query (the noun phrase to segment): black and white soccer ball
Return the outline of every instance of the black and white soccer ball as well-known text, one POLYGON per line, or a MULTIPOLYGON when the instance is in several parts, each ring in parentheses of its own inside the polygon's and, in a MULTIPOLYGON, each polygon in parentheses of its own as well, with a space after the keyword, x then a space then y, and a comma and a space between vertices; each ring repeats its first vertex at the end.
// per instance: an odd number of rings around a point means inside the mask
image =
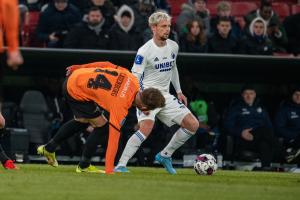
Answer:
POLYGON ((202 175, 212 175, 216 172, 217 168, 217 164, 216 160, 213 155, 209 154, 202 154, 198 156, 197 156, 194 162, 194 170, 195 170, 197 174, 202 175))

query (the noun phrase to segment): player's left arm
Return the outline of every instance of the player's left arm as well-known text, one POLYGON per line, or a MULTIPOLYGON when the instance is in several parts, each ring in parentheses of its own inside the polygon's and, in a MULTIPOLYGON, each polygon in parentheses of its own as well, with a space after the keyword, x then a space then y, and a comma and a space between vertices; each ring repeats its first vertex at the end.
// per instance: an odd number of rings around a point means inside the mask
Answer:
POLYGON ((119 108, 115 107, 110 113, 109 128, 109 135, 108 142, 105 159, 106 160, 105 165, 105 170, 107 174, 109 174, 113 173, 114 167, 115 156, 116 156, 119 144, 120 132, 121 127, 125 120, 128 111, 118 107, 119 108))
POLYGON ((15 70, 19 68, 17 67, 23 63, 23 59, 18 47, 19 47, 19 37, 18 39, 19 31, 19 15, 18 4, 17 0, 2 0, 2 4, 0 12, 2 13, 3 28, 5 32, 6 43, 8 47, 7 55, 8 55, 7 59, 7 63, 11 68, 15 70))
MULTIPOLYGON (((176 58, 175 60, 175 65, 173 67, 172 72, 172 76, 171 80, 172 84, 174 87, 177 94, 177 98, 187 106, 187 98, 185 96, 182 92, 180 85, 179 75, 176 62, 176 58)), ((178 53, 178 45, 176 45, 176 56, 178 53)))

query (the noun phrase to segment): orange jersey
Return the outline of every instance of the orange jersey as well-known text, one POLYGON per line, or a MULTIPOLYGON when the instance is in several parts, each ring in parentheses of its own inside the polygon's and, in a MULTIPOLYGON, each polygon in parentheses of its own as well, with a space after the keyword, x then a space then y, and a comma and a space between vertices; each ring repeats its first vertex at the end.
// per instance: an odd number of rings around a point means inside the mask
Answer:
POLYGON ((110 113, 110 117, 109 121, 110 125, 109 130, 109 139, 106 154, 106 172, 109 173, 113 172, 115 155, 116 155, 118 147, 118 143, 120 135, 120 129, 128 112, 128 109, 131 107, 136 95, 139 90, 139 84, 137 78, 126 69, 112 64, 108 62, 97 62, 91 64, 72 66, 76 70, 69 76, 67 84, 67 89, 70 96, 79 101, 94 101, 101 107, 110 113))
POLYGON ((3 50, 4 42, 4 38, 6 38, 6 45, 8 46, 8 50, 9 52, 16 51, 18 48, 19 43, 18 38, 18 28, 19 26, 18 21, 19 17, 18 2, 17 0, 0 0, 0 52, 4 51, 3 50))
MULTIPOLYGON (((110 113, 110 123, 118 129, 120 129, 122 124, 123 119, 127 116, 128 110, 132 105, 136 94, 139 90, 139 85, 137 79, 127 69, 119 67, 117 69, 113 68, 109 68, 112 66, 99 65, 99 67, 94 67, 94 63, 92 62, 93 68, 84 68, 78 69, 72 73, 68 79, 67 86, 68 93, 75 99, 79 101, 94 101, 101 107, 110 113)), ((116 67, 118 66, 112 65, 116 67)))

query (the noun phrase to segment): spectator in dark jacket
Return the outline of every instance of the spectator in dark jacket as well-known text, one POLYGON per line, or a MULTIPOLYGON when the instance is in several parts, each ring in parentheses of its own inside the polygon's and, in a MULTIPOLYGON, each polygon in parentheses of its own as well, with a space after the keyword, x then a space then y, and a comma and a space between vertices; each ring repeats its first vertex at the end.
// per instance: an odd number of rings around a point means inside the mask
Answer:
POLYGON ((262 167, 266 168, 270 167, 271 162, 274 155, 273 150, 275 152, 276 140, 273 134, 271 122, 267 112, 260 104, 256 98, 256 92, 254 88, 250 85, 246 85, 242 88, 241 95, 241 99, 231 106, 228 110, 227 116, 225 117, 224 126, 228 133, 232 135, 236 138, 239 153, 240 151, 247 150, 251 150, 257 152, 260 156, 262 167))
POLYGON ((219 53, 230 54, 239 53, 239 40, 232 36, 231 33, 231 22, 230 18, 226 17, 220 17, 219 20, 217 27, 217 32, 208 39, 208 53, 219 53))
POLYGON ((37 34, 39 39, 46 42, 48 47, 62 47, 65 37, 69 31, 74 25, 80 21, 81 17, 79 10, 73 5, 68 3, 68 0, 54 0, 54 3, 50 3, 48 7, 42 12, 40 18, 37 28, 37 34))
POLYGON ((230 19, 231 23, 231 35, 236 38, 240 38, 242 36, 242 32, 240 27, 238 23, 236 22, 234 17, 232 16, 231 15, 231 5, 229 2, 225 1, 220 1, 217 5, 217 16, 214 17, 210 19, 210 35, 212 35, 218 32, 217 24, 218 24, 220 16, 221 17, 227 17, 230 19))
POLYGON ((204 29, 202 22, 197 20, 194 20, 187 23, 187 27, 188 33, 184 35, 180 38, 180 50, 183 52, 187 52, 202 53, 206 52, 206 43, 207 39, 205 34, 204 29))
POLYGON ((272 41, 273 49, 274 52, 283 52, 287 51, 285 49, 288 42, 288 40, 285 29, 283 27, 277 14, 273 11, 271 2, 263 0, 262 0, 261 5, 259 9, 251 12, 244 18, 246 23, 247 28, 256 17, 260 17, 264 20, 268 27, 267 34, 271 41, 272 41))
POLYGON ((263 19, 259 17, 256 17, 251 23, 249 27, 249 29, 243 39, 242 44, 241 52, 246 54, 253 55, 272 55, 272 44, 270 40, 268 39, 267 34, 267 28, 265 23, 263 19))
POLYGON ((300 13, 297 14, 289 16, 284 20, 283 24, 287 33, 288 39, 288 50, 292 53, 298 55, 300 54, 300 17, 300 13))
POLYGON ((82 22, 72 29, 68 35, 67 36, 64 43, 64 48, 71 48, 92 49, 108 49, 109 39, 108 31, 109 29, 107 26, 106 21, 103 17, 101 12, 99 8, 97 7, 91 7, 87 17, 87 22, 82 22))
POLYGON ((100 9, 103 16, 106 20, 106 22, 107 26, 111 27, 114 23, 115 22, 114 17, 114 16, 116 12, 115 8, 113 4, 110 0, 87 0, 86 6, 83 11, 85 14, 88 13, 91 7, 97 7, 100 9))
POLYGON ((128 6, 126 5, 122 5, 124 6, 121 6, 117 13, 116 18, 116 22, 113 26, 110 31, 110 49, 121 50, 138 50, 139 47, 143 44, 143 40, 142 35, 141 33, 137 31, 134 25, 135 18, 133 10, 128 6))
POLYGON ((298 87, 293 90, 291 100, 284 102, 280 107, 275 119, 275 128, 276 132, 279 136, 283 138, 288 147, 287 152, 287 161, 290 162, 294 160, 299 156, 300 156, 300 87, 298 87))

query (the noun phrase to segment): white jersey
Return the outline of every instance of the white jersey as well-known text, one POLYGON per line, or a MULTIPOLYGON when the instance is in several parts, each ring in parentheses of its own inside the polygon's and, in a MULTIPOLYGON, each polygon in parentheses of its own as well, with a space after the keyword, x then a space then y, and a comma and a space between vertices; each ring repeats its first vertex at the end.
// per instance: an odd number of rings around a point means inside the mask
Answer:
POLYGON ((177 43, 171 40, 170 39, 166 40, 166 45, 162 47, 158 47, 154 42, 152 39, 139 48, 132 69, 132 73, 136 75, 139 79, 141 90, 151 87, 158 89, 165 95, 165 94, 169 93, 169 90, 171 79, 176 92, 181 92, 180 87, 177 68, 176 63, 176 59, 178 52, 179 47, 177 43), (178 81, 173 81, 176 79, 178 81), (177 82, 179 83, 173 83, 177 82))

